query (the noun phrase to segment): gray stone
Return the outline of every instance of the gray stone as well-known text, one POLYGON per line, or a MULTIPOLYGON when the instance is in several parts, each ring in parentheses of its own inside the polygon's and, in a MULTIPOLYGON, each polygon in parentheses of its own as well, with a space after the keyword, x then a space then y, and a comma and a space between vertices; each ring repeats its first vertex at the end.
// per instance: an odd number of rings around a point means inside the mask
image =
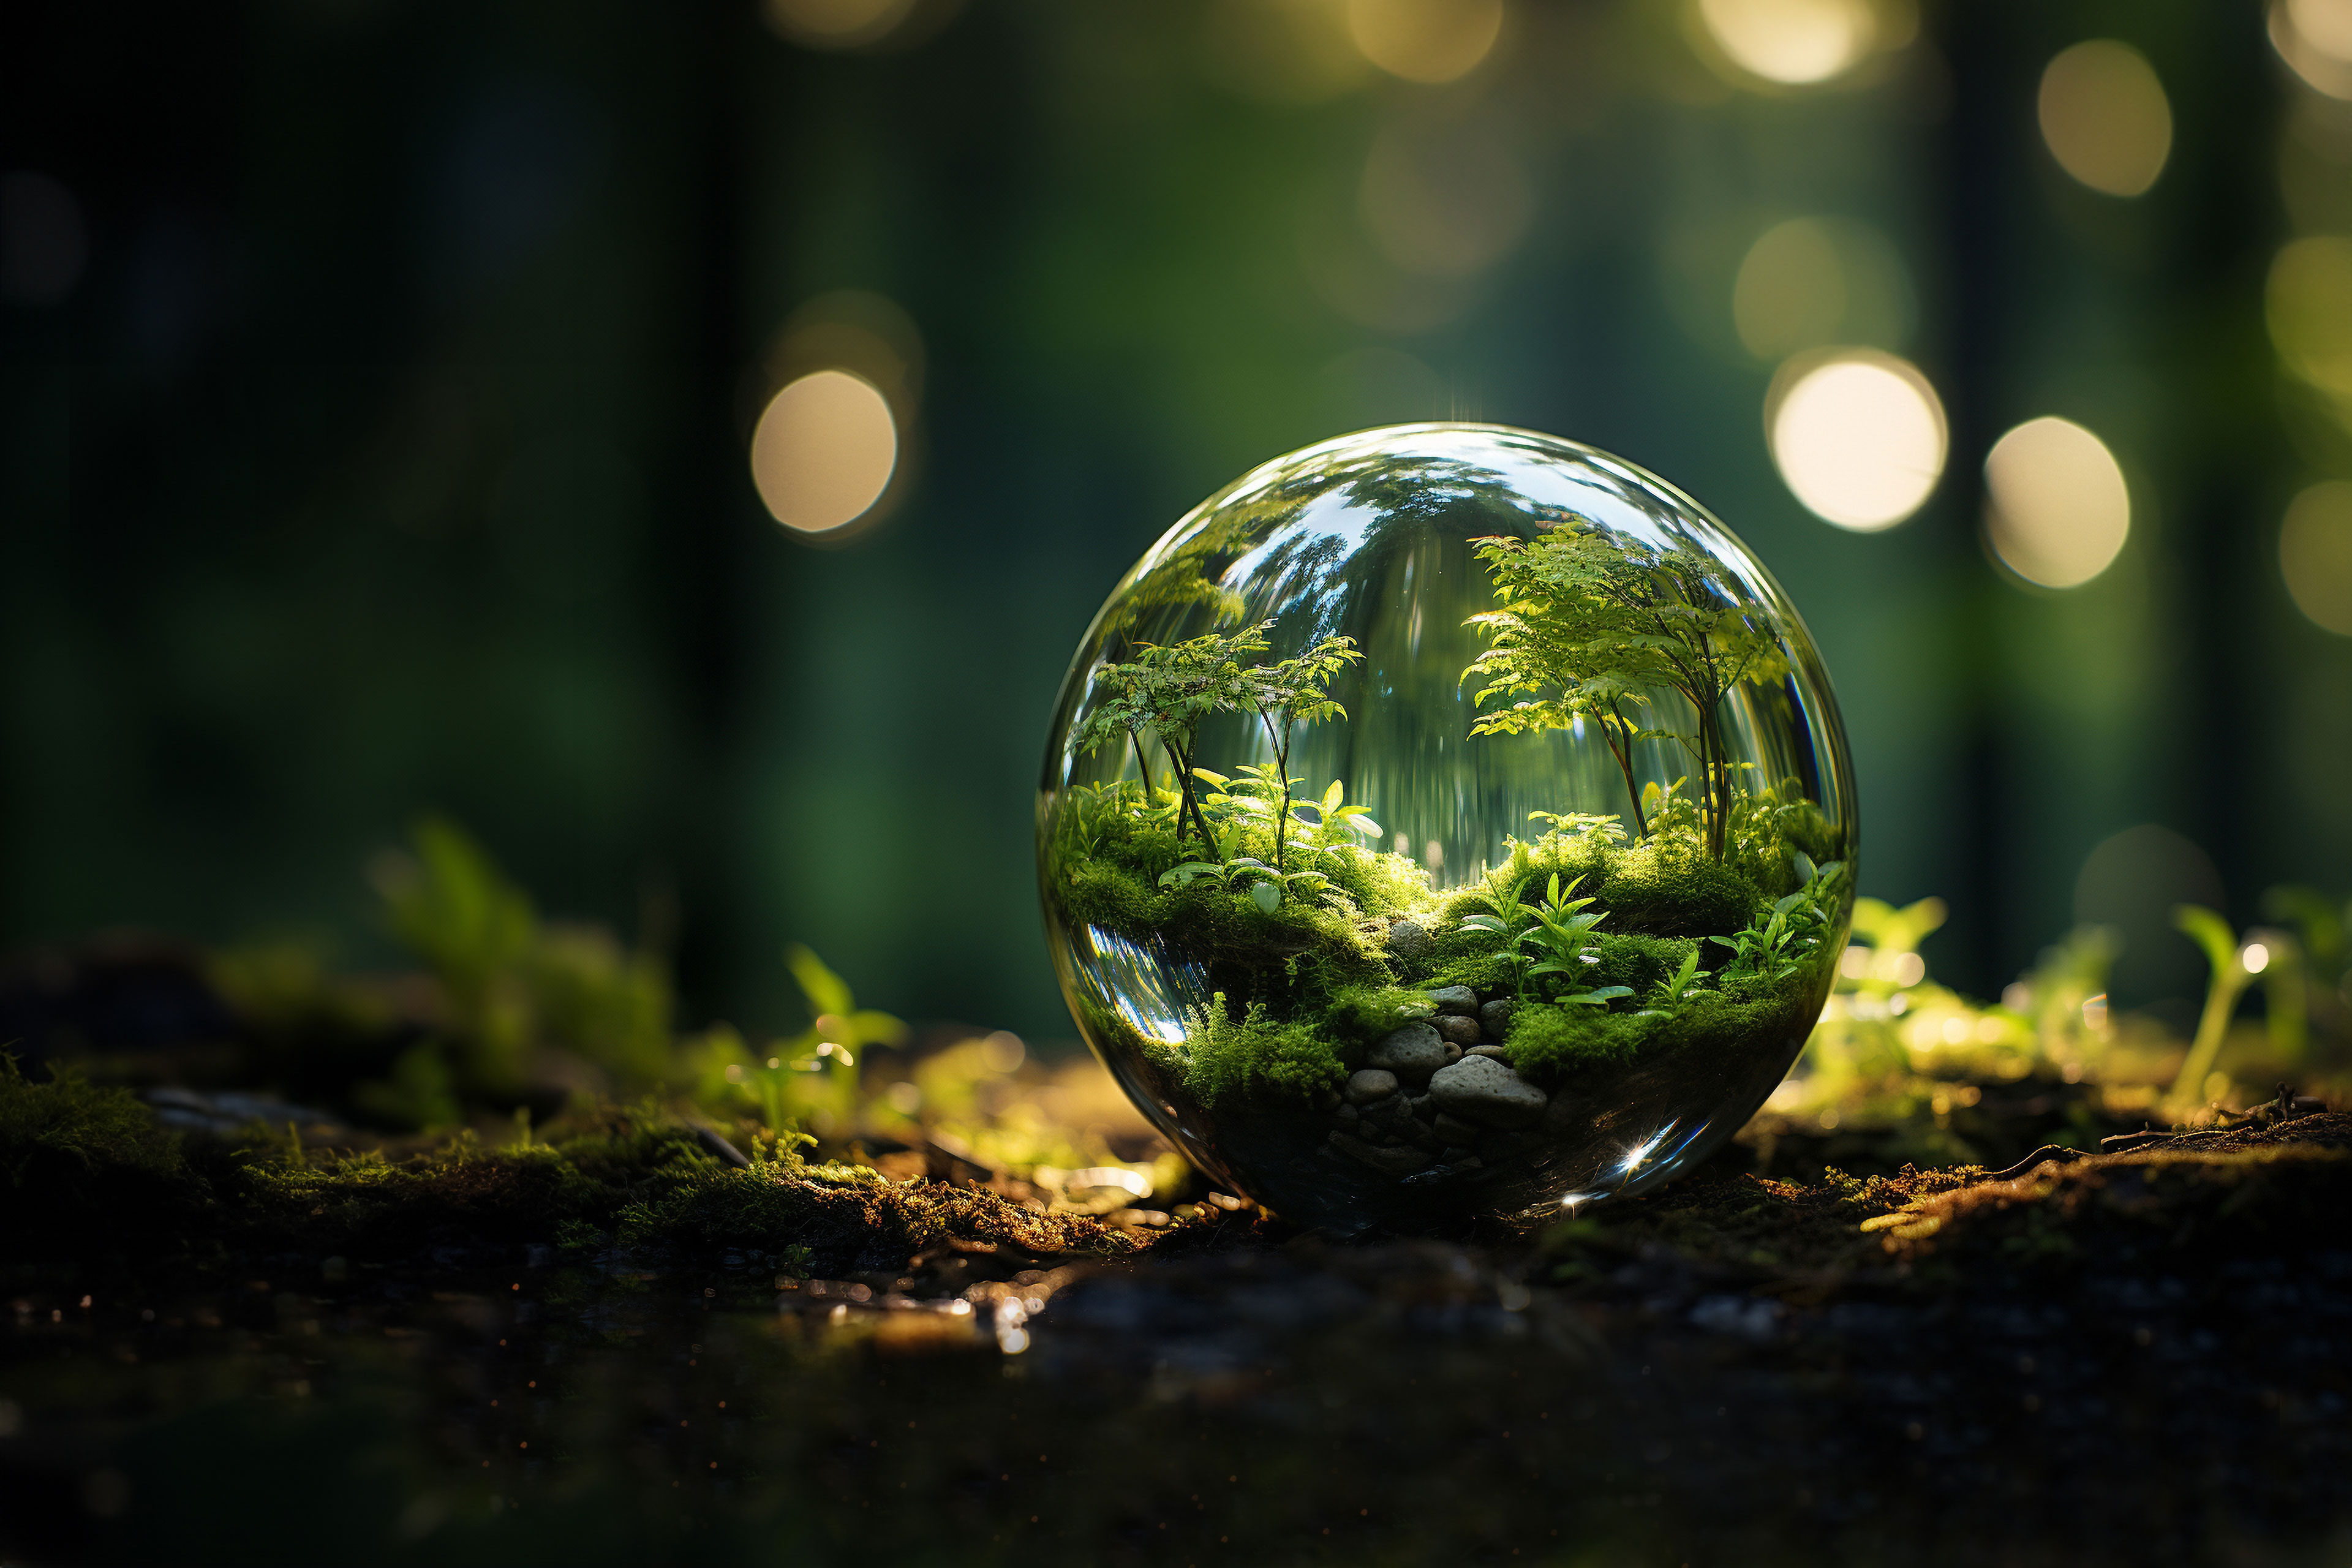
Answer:
POLYGON ((1357 1071, 1348 1080, 1345 1090, 1346 1099, 1352 1104, 1360 1107, 1388 1098, 1395 1093, 1399 1086, 1396 1075, 1392 1072, 1378 1068, 1369 1068, 1357 1071))
POLYGON ((1409 1102, 1416 1118, 1425 1120, 1435 1113, 1434 1101, 1429 1094, 1425 1092, 1410 1097, 1409 1102))
POLYGON ((1443 1151, 1440 1156, 1440 1163, 1450 1165, 1457 1165, 1472 1159, 1472 1152, 1469 1148, 1458 1146, 1449 1146, 1443 1151))
POLYGON ((1540 1124, 1543 1134, 1555 1141, 1563 1141, 1580 1135, 1588 1131, 1589 1117, 1583 1108, 1568 1097, 1554 1095, 1547 1106, 1540 1124))
POLYGON ((1346 1134, 1335 1131, 1329 1135, 1329 1143, 1341 1153, 1374 1170, 1395 1175, 1409 1174, 1427 1167, 1432 1162, 1429 1154, 1413 1148, 1378 1148, 1346 1134))
POLYGON ((1457 1046, 1467 1047, 1477 1044, 1481 1037, 1481 1026, 1477 1019, 1458 1014, 1442 1014, 1429 1021, 1443 1038, 1457 1046))
POLYGON ((1486 1037, 1498 1042, 1507 1038, 1508 1028, 1516 1009, 1516 1003, 1510 1000, 1499 999, 1486 1002, 1480 1007, 1478 1016, 1481 1026, 1486 1037))
POLYGON ((1444 1042, 1428 1023, 1412 1022, 1390 1032, 1374 1044, 1367 1057, 1368 1067, 1388 1070, 1403 1082, 1417 1089, 1426 1083, 1433 1073, 1445 1065, 1444 1042))
POLYGON ((1441 1108, 1465 1121, 1491 1127, 1525 1127, 1541 1119, 1549 1097, 1495 1058, 1471 1055, 1436 1073, 1431 1080, 1430 1092, 1441 1108))
POLYGON ((1444 1044, 1444 1059, 1446 1066, 1460 1059, 1465 1050, 1460 1045, 1449 1040, 1444 1044))
POLYGON ((1355 1123, 1359 1120, 1360 1112, 1353 1104, 1342 1104, 1336 1114, 1343 1127, 1355 1123))
POLYGON ((1480 1045, 1472 1047, 1464 1054, 1484 1057, 1508 1063, 1508 1056, 1506 1048, 1498 1045, 1480 1045))
POLYGON ((1428 951, 1433 940, 1426 927, 1414 919, 1405 918, 1392 921, 1388 929, 1387 946, 1390 952, 1399 958, 1411 960, 1428 951))
POLYGON ((1454 985, 1438 988, 1430 993, 1432 1001, 1439 1014, 1475 1016, 1478 1006, 1476 994, 1467 986, 1454 985))
POLYGON ((1468 1146, 1476 1145, 1485 1131, 1442 1111, 1434 1119, 1433 1131, 1451 1143, 1468 1146))
POLYGON ((1410 1101, 1401 1095, 1392 1095, 1384 1099, 1368 1103, 1360 1109, 1360 1121, 1368 1124, 1390 1128, 1397 1127, 1412 1120, 1412 1109, 1410 1101))

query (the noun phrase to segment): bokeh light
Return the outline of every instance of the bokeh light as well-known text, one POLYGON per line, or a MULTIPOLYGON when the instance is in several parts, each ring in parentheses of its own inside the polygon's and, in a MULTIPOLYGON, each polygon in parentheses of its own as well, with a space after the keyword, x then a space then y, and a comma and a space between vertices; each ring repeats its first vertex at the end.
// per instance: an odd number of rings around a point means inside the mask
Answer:
POLYGON ((1849 349, 1792 361, 1778 375, 1767 403, 1767 430, 1773 458, 1790 489, 1809 510, 1832 524, 1864 532, 1891 527, 1913 514, 1931 493, 1942 473, 1948 445, 1942 403, 1925 376, 1906 360, 1874 351, 1849 349))
POLYGON ((1993 552, 2018 576, 2041 586, 2060 589, 2075 587, 2099 575, 2113 562, 2129 535, 2130 494, 2119 465, 2104 442, 2084 426, 2056 416, 2042 416, 2017 426, 1997 441, 1985 460, 1989 499, 1986 524, 1993 552))
POLYGON ((1893 245, 1875 227, 1846 219, 1800 216, 1768 228, 1748 250, 1734 280, 1733 320, 1741 342, 1758 357, 1777 360, 1795 352, 1833 342, 1897 345, 1908 335, 1914 299, 1906 269, 1893 245))
POLYGON ((1877 18, 1867 0, 1698 0, 1698 15, 1711 40, 1734 65, 1753 76, 1778 84, 1795 86, 1826 81, 1852 68, 1877 44, 1877 18))
POLYGON ((2155 70, 2141 51, 2119 40, 2102 38, 2080 42, 2060 52, 2047 64, 2041 81, 2037 107, 2042 134, 2053 157, 2071 176, 2090 188, 2124 198, 2140 195, 2155 184, 2168 157, 2174 130, 2168 100, 2155 70))
POLYGON ((824 533, 845 527, 866 513, 886 490, 898 462, 898 428, 887 399, 869 382, 842 370, 824 370, 801 377, 776 392, 760 418, 751 440, 751 461, 755 486, 771 514, 786 527, 804 533, 824 533))
POLYGON ((2287 590, 2300 610, 2315 625, 2332 633, 2352 637, 2352 481, 2323 481, 2305 489, 2291 501, 2282 524, 2279 546, 2280 569, 2287 590))
POLYGON ((1433 84, 1456 80, 1476 67, 1492 51, 1504 22, 1503 0, 1349 0, 1347 16, 1349 34, 1363 56, 1385 72, 1407 80, 1433 84))
POLYGON ((2338 99, 2352 99, 2352 0, 2274 0, 2268 16, 2268 31, 2274 48, 2292 69, 2316 91, 2338 99))
POLYGON ((1458 279, 1475 275, 1497 260, 1516 244, 1527 227, 1533 199, 1531 184, 1507 145, 1471 124, 1423 130, 1393 125, 1375 137, 1360 185, 1360 216, 1378 251, 1401 270, 1419 278, 1458 279))
POLYGON ((793 42, 824 47, 856 47, 877 42, 898 28, 914 9, 914 0, 763 0, 762 11, 771 27, 793 42))
POLYGON ((1202 14, 1202 44, 1208 73, 1214 81, 1244 96, 1270 103, 1302 104, 1327 101, 1369 77, 1368 64, 1349 34, 1344 0, 1213 0, 1202 14))
POLYGON ((2352 239, 2336 237, 2315 237, 2294 240, 2282 248, 2271 268, 2266 292, 2266 318, 2273 344, 2284 363, 2305 380, 2337 395, 2352 396, 2352 239))

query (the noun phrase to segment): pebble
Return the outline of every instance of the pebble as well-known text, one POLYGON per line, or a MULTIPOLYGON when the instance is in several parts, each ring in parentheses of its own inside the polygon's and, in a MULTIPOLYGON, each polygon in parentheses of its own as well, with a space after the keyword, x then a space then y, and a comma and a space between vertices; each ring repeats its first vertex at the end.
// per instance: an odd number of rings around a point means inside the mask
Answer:
POLYGON ((1367 1057, 1368 1067, 1391 1071, 1398 1079, 1417 1088, 1426 1084, 1433 1073, 1446 1065, 1445 1043, 1428 1023, 1412 1022, 1390 1032, 1374 1044, 1367 1057))
POLYGON ((1484 1057, 1502 1061, 1507 1065, 1508 1058, 1506 1048, 1499 1045, 1487 1044, 1472 1047, 1465 1054, 1484 1057))
POLYGON ((1452 1143, 1461 1145, 1473 1145, 1479 1140, 1482 1130, 1447 1113, 1440 1112, 1433 1121, 1433 1131, 1452 1143))
POLYGON ((1387 948, 1397 957, 1409 960, 1419 956, 1430 948, 1432 938, 1426 927, 1417 921, 1407 918, 1395 921, 1388 927, 1387 948))
POLYGON ((1360 1115, 1358 1110, 1353 1104, 1343 1104, 1337 1112, 1337 1119, 1345 1126, 1356 1122, 1360 1115))
POLYGON ((1440 1014, 1475 1016, 1479 1005, 1475 994, 1467 986, 1455 985, 1438 988, 1430 993, 1432 1002, 1440 1014))
POLYGON ((1344 1133, 1334 1131, 1329 1136, 1329 1143, 1341 1153, 1376 1170, 1393 1174, 1408 1174, 1425 1168, 1432 1163, 1432 1156, 1419 1149, 1404 1147, 1378 1148, 1344 1133))
POLYGON ((1345 1089, 1345 1097, 1351 1105, 1361 1107, 1393 1095, 1399 1087, 1398 1079, 1393 1072, 1377 1068, 1367 1068, 1357 1071, 1349 1077, 1345 1089))
POLYGON ((1478 1016, 1482 1028, 1488 1038, 1498 1041, 1507 1039, 1508 1028, 1516 1009, 1516 1003, 1506 998, 1486 1002, 1479 1009, 1478 1016))
POLYGON ((1429 1021, 1441 1037, 1451 1043, 1465 1047, 1476 1045, 1480 1041, 1482 1026, 1476 1018, 1458 1014, 1442 1014, 1429 1021))
POLYGON ((1487 1126, 1509 1128, 1528 1126, 1542 1118, 1549 1097, 1493 1057, 1466 1055, 1461 1061, 1442 1069, 1431 1079, 1430 1092, 1441 1107, 1464 1121, 1487 1126))

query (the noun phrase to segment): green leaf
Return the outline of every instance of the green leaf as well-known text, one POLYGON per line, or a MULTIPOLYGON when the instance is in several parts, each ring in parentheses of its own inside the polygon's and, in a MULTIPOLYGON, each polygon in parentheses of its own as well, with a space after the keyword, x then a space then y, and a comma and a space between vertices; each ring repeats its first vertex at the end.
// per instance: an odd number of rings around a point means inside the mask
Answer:
POLYGON ((1277 883, 1271 881, 1261 881, 1250 888, 1249 896, 1260 910, 1269 915, 1275 913, 1283 901, 1283 890, 1277 883))
POLYGON ((813 1014, 846 1016, 854 1009, 854 998, 846 983, 824 965, 809 947, 795 942, 786 947, 786 963, 803 991, 813 1014))

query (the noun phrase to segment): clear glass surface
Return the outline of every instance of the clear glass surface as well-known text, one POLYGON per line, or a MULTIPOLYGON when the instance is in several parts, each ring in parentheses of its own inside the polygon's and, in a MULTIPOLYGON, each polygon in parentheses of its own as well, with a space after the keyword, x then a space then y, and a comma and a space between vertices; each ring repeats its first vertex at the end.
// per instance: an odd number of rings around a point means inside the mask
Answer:
POLYGON ((1580 444, 1517 429, 1448 424, 1382 428, 1330 440, 1259 467, 1188 514, 1119 582, 1081 641, 1051 723, 1037 806, 1041 894, 1056 973, 1083 1035, 1142 1110, 1217 1184, 1299 1223, 1343 1234, 1528 1226, 1664 1179, 1703 1157, 1742 1124, 1790 1068, 1827 994, 1850 918, 1857 816, 1849 759, 1827 678, 1798 614, 1758 559, 1695 500, 1635 465, 1580 444))

